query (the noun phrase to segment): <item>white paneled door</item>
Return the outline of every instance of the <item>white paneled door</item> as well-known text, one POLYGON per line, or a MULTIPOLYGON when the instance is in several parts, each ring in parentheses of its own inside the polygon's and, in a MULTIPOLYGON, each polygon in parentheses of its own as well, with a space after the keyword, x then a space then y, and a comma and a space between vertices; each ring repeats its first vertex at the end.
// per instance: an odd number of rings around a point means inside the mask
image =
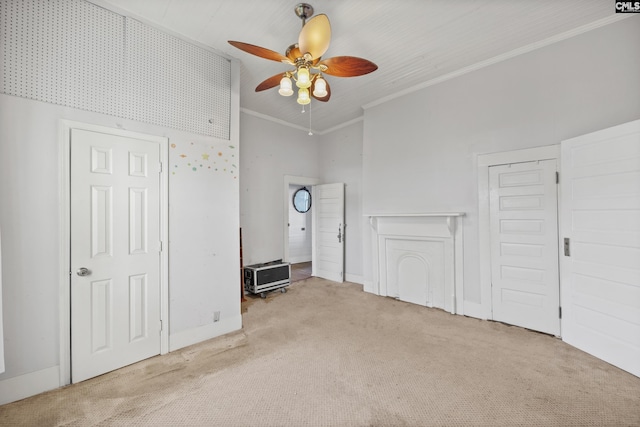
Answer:
POLYGON ((313 239, 314 251, 312 265, 313 275, 337 282, 344 282, 344 246, 345 234, 344 211, 344 183, 339 183, 332 184, 314 185, 313 190, 312 204, 313 210, 313 239))
POLYGON ((71 129, 71 337, 72 381, 76 382, 99 375, 160 353, 160 210, 159 200, 160 144, 145 140, 79 129, 71 129))
POLYGON ((560 335, 557 206, 556 159, 489 167, 491 252, 492 300, 493 319, 499 321, 555 335, 560 335))
POLYGON ((563 337, 564 341, 640 377, 640 120, 562 142, 561 217, 562 238, 567 247, 562 257, 562 275, 563 337))

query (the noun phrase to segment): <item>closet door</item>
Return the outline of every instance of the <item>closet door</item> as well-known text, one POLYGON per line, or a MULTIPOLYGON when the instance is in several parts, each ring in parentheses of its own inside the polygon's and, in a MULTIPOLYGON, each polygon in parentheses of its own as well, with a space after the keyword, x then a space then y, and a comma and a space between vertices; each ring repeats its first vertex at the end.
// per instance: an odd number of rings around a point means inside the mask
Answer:
POLYGON ((562 142, 561 209, 561 236, 566 247, 561 263, 563 320, 563 338, 566 342, 633 374, 640 377, 640 120, 562 142))

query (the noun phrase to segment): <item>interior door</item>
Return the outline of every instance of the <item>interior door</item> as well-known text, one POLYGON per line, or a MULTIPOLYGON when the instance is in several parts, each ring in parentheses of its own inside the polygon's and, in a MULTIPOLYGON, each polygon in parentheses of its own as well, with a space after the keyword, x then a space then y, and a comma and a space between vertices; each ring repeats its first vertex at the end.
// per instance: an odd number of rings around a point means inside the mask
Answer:
POLYGON ((499 321, 555 335, 560 335, 557 208, 556 159, 489 167, 492 294, 493 319, 499 321))
POLYGON ((565 254, 561 257, 562 275, 563 336, 564 341, 640 377, 640 120, 562 142, 561 147, 562 158, 561 199, 562 237, 567 239, 565 254))
POLYGON ((344 282, 344 249, 345 233, 344 210, 344 183, 334 183, 334 184, 313 185, 312 206, 313 212, 312 216, 313 222, 313 239, 314 250, 312 264, 312 275, 338 282, 344 282))
POLYGON ((70 141, 71 155, 71 335, 72 381, 77 382, 124 366, 160 353, 160 194, 160 144, 140 139, 72 128, 70 141))

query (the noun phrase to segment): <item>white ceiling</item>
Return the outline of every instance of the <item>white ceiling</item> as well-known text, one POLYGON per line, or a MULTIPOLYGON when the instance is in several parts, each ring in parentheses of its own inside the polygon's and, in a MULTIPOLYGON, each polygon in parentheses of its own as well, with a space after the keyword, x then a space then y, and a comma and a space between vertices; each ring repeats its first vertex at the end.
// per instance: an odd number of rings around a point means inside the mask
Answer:
MULTIPOLYGON (((311 101, 311 127, 317 132, 328 131, 362 116, 363 107, 509 57, 630 15, 615 14, 613 1, 601 0, 307 0, 315 8, 315 14, 324 13, 329 17, 332 28, 332 42, 324 58, 343 55, 363 57, 377 64, 380 69, 368 75, 350 78, 327 77, 332 93, 330 101, 326 103, 311 101)), ((294 96, 286 98, 279 95, 276 88, 256 94, 255 87, 266 78, 290 68, 286 65, 253 56, 230 46, 226 40, 236 40, 264 47, 284 54, 287 47, 297 41, 301 20, 293 13, 297 0, 95 0, 96 3, 150 22, 241 60, 240 105, 246 111, 278 120, 303 129, 309 127, 309 114, 302 115, 294 96)))

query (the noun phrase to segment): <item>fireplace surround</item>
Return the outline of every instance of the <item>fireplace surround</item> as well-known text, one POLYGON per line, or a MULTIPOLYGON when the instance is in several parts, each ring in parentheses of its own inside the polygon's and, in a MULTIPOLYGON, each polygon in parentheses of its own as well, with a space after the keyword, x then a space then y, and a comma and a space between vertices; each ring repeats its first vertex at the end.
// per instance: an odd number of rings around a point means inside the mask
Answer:
POLYGON ((373 293, 428 307, 440 308, 452 313, 462 314, 463 261, 462 219, 464 212, 446 213, 400 214, 377 214, 367 215, 372 231, 373 293))

